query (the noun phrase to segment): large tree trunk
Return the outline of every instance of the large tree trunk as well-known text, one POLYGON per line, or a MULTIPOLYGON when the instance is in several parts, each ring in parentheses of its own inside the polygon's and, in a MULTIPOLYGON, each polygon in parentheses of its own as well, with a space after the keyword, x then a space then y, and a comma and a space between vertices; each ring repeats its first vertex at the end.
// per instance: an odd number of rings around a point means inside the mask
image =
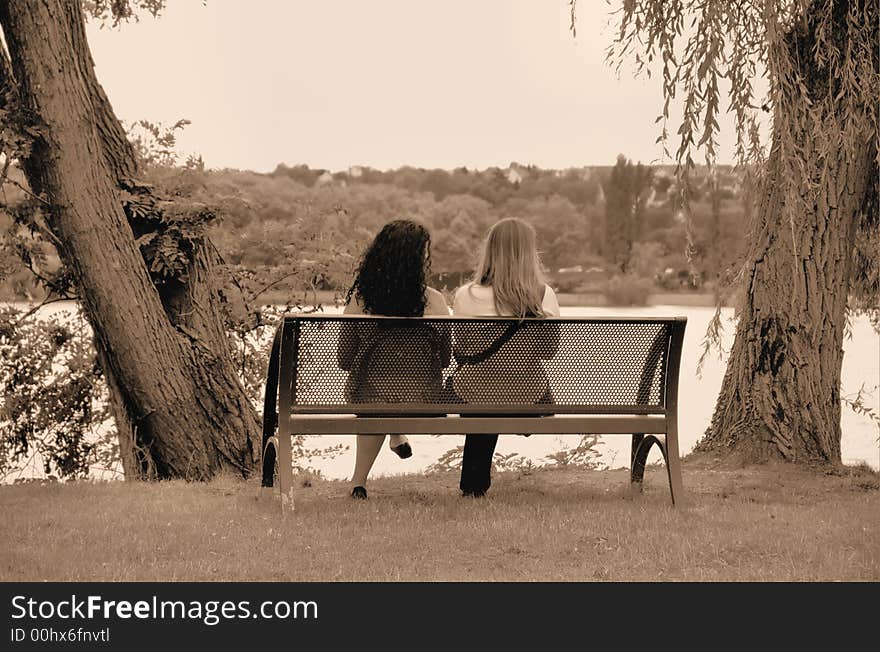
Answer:
POLYGON ((73 271, 85 312, 95 332, 96 348, 111 391, 111 402, 120 432, 120 447, 127 476, 208 478, 226 466, 247 474, 254 466, 259 452, 259 428, 256 414, 236 377, 219 314, 213 274, 215 253, 207 245, 196 250, 186 282, 164 288, 161 295, 154 287, 123 210, 118 185, 130 185, 137 169, 130 146, 96 78, 86 39, 79 0, 1 0, 0 17, 22 103, 41 123, 40 134, 24 167, 32 190, 48 199, 48 225, 60 244, 62 260, 73 271))
MULTIPOLYGON (((711 424, 697 450, 732 450, 748 460, 782 459, 800 462, 839 464, 841 460, 840 387, 846 312, 855 234, 867 202, 873 176, 877 175, 875 143, 865 142, 853 152, 840 148, 824 159, 813 145, 815 134, 825 127, 820 111, 809 110, 797 133, 792 127, 793 121, 777 116, 772 147, 762 185, 754 223, 737 328, 729 362, 711 424), (817 161, 814 189, 788 176, 777 137, 781 134, 807 147, 807 161, 817 161), (813 209, 805 211, 802 204, 786 205, 787 185, 794 183, 813 209)), ((834 85, 810 66, 809 38, 791 39, 791 47, 805 50, 799 60, 808 91, 818 106, 822 94, 836 93, 834 85)), ((845 32, 846 26, 842 22, 836 27, 845 32)))

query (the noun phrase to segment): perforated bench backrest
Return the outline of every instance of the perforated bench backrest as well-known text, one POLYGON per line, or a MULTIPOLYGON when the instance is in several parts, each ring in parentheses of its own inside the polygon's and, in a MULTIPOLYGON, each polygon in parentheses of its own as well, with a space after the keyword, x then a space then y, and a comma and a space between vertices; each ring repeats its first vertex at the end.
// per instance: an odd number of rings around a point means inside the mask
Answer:
POLYGON ((281 368, 281 391, 290 391, 292 413, 329 414, 471 414, 475 413, 572 414, 610 413, 631 414, 664 414, 667 409, 667 377, 671 356, 677 366, 680 352, 673 349, 674 331, 684 328, 685 318, 572 318, 519 320, 507 318, 401 318, 325 315, 285 316, 282 357, 289 355, 287 377, 281 368), (493 356, 472 368, 482 372, 480 401, 462 404, 441 390, 444 381, 459 367, 454 354, 446 365, 432 356, 443 357, 443 333, 450 335, 453 350, 461 355, 483 353, 517 321, 521 325, 493 356), (552 393, 551 403, 537 404, 519 397, 530 392, 516 387, 534 385, 536 374, 545 375, 552 393), (340 367, 340 336, 350 355, 343 365, 354 366, 350 372, 340 367), (385 387, 380 391, 360 391, 365 382, 385 387), (349 374, 361 374, 349 381, 349 374))

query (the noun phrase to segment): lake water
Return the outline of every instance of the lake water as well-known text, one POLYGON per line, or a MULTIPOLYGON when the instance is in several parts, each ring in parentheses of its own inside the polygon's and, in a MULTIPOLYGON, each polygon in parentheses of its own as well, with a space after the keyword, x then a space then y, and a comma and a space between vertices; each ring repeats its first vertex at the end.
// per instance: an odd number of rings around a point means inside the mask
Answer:
MULTIPOLYGON (((689 453, 704 433, 710 421, 721 384, 726 362, 714 350, 704 364, 701 376, 697 376, 697 366, 707 326, 715 311, 707 307, 654 306, 637 308, 562 307, 562 315, 579 317, 616 316, 686 316, 688 320, 681 364, 679 410, 680 445, 682 454, 689 453)), ((880 412, 880 338, 866 317, 853 319, 851 337, 845 341, 842 380, 842 395, 853 397, 863 385, 869 394, 868 403, 875 412, 880 412)), ((464 435, 412 436, 413 457, 402 461, 385 445, 375 463, 372 476, 422 472, 446 451, 464 444, 464 435)), ((880 471, 880 446, 877 427, 869 417, 857 414, 844 404, 842 408, 842 457, 845 464, 865 463, 880 471)), ((528 438, 510 435, 500 437, 497 452, 503 454, 516 453, 537 463, 545 462, 544 456, 565 447, 573 447, 579 442, 579 436, 534 435, 528 438)), ((315 459, 310 464, 329 478, 348 478, 354 466, 354 436, 310 436, 309 447, 324 447, 338 443, 348 445, 348 450, 332 459, 315 459)), ((628 467, 630 437, 615 435, 600 438, 598 448, 601 454, 598 462, 611 468, 628 467)), ((733 309, 724 309, 722 313, 724 352, 729 351, 734 335, 733 309)), ((73 308, 70 304, 54 304, 43 309, 40 314, 50 314, 73 308)), ((659 460, 661 454, 654 448, 648 462, 659 460)))

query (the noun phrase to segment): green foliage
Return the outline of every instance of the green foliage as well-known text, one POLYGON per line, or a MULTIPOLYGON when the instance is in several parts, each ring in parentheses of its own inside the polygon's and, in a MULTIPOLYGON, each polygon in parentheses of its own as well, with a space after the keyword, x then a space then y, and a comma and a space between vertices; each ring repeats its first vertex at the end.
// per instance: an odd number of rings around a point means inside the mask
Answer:
MULTIPOLYGON (((606 250, 605 211, 601 188, 612 169, 600 167, 558 171, 519 167, 520 183, 515 188, 496 170, 451 172, 408 168, 383 172, 361 169, 356 176, 339 172, 331 182, 307 186, 288 172, 306 176, 313 171, 306 166, 280 167, 272 175, 232 170, 205 170, 198 158, 184 158, 175 152, 175 135, 186 122, 181 120, 170 128, 143 122, 133 126, 131 133, 144 171, 143 180, 126 182, 119 195, 156 284, 185 280, 194 248, 208 236, 234 276, 226 298, 239 295, 245 305, 313 303, 315 291, 335 291, 341 296, 347 290, 358 256, 372 236, 390 219, 407 217, 423 221, 432 231, 432 284, 443 289, 458 286, 471 272, 486 229, 499 218, 516 214, 534 225, 552 284, 566 280, 556 270, 569 267, 601 268, 610 272, 612 262, 599 255, 606 250), (469 188, 476 194, 449 194, 438 200, 433 192, 424 192, 442 172, 460 191, 469 188), (494 204, 480 197, 492 195, 485 187, 503 183, 509 187, 501 203, 494 204)), ((31 202, 20 219, 0 210, 0 227, 16 231, 0 238, 0 265, 6 265, 8 279, 32 268, 57 297, 73 291, 58 264, 53 243, 40 231, 39 203, 19 191, 16 201, 31 202), (32 251, 31 260, 46 259, 46 267, 21 261, 25 249, 32 251)), ((674 200, 675 191, 665 168, 654 169, 654 185, 643 193, 644 204, 639 219, 639 237, 632 242, 631 256, 642 244, 658 243, 661 247, 660 271, 672 268, 675 273, 687 266, 683 244, 685 229, 674 200)), ((718 224, 720 249, 726 253, 742 248, 744 207, 738 200, 740 178, 725 168, 719 173, 724 190, 735 198, 723 201, 718 224)), ((712 232, 710 203, 695 202, 690 213, 700 251, 712 232)), ((711 280, 722 278, 724 260, 697 260, 700 278, 711 280)), ((22 283, 9 281, 0 291, 6 296, 35 296, 22 283)), ((244 322, 253 322, 253 308, 246 308, 244 322)), ((662 279, 668 289, 678 289, 662 279)))
POLYGON ((642 306, 647 305, 647 300, 652 288, 652 284, 649 280, 630 274, 612 277, 605 285, 603 293, 610 304, 614 306, 642 306))
MULTIPOLYGON (((599 440, 597 435, 581 435, 577 445, 570 447, 563 443, 559 450, 551 454, 545 456, 546 463, 535 462, 519 453, 513 453, 503 454, 496 451, 493 460, 493 468, 496 472, 507 471, 515 471, 528 474, 535 470, 553 467, 579 468, 595 470, 602 468, 602 464, 598 461, 600 454, 596 447, 599 440)), ((460 469, 463 453, 463 445, 448 450, 439 457, 437 461, 428 466, 425 472, 429 474, 456 472, 460 469)))
POLYGON ((723 356, 724 352, 721 346, 723 327, 721 319, 721 306, 718 305, 709 323, 705 334, 701 343, 701 351, 696 370, 697 377, 702 377, 702 370, 713 348, 717 350, 719 361, 723 356))
POLYGON ((872 391, 867 391, 863 382, 855 395, 849 396, 841 394, 841 402, 857 414, 868 417, 874 424, 878 431, 878 441, 880 441, 880 412, 873 406, 869 403, 879 388, 875 386, 872 391))
POLYGON ((37 279, 58 296, 65 296, 70 291, 71 280, 58 265, 48 262, 54 252, 53 248, 54 238, 46 225, 47 200, 31 191, 17 162, 30 156, 34 142, 42 135, 43 125, 20 101, 18 89, 14 82, 8 58, 4 55, 0 59, 0 155, 3 162, 0 171, 0 263, 0 289, 31 297, 36 289, 32 278, 37 279), (21 274, 26 269, 30 274, 21 274))
POLYGON ((34 201, 27 198, 12 199, 13 189, 7 188, 8 201, 0 210, 0 296, 33 300, 42 296, 46 288, 56 296, 65 296, 71 292, 71 280, 62 267, 54 248, 43 237, 37 227, 37 216, 41 214, 41 209, 34 201))
MULTIPOLYGON (((0 384, 4 389, 0 397, 0 480, 19 477, 29 470, 41 470, 48 476, 58 478, 84 478, 98 470, 119 474, 119 459, 115 428, 109 412, 109 396, 94 349, 91 330, 81 315, 62 311, 48 317, 34 316, 20 309, 9 307, 0 309, 0 384)), ((264 309, 258 323, 250 328, 229 332, 236 367, 247 394, 257 409, 261 410, 271 340, 284 309, 264 309)), ((294 470, 320 475, 310 464, 315 459, 329 459, 345 450, 345 445, 309 448, 303 435, 292 437, 294 470)))
POLYGON ((545 458, 556 465, 564 467, 574 467, 594 470, 598 469, 602 466, 598 461, 600 454, 596 447, 599 441, 598 435, 581 435, 577 445, 570 447, 564 444, 558 450, 553 453, 546 455, 545 458))
POLYGON ((81 0, 85 14, 103 23, 109 23, 116 28, 120 23, 138 19, 139 15, 145 12, 157 18, 165 7, 166 0, 81 0))
MULTIPOLYGON (((767 133, 778 154, 777 178, 785 180, 782 202, 790 214, 793 254, 797 216, 817 211, 830 202, 822 193, 836 186, 842 167, 864 165, 866 152, 871 181, 855 219, 858 231, 852 252, 854 263, 849 280, 850 309, 880 315, 880 259, 875 255, 880 241, 880 210, 877 198, 880 156, 880 115, 877 111, 880 82, 877 42, 880 37, 880 15, 876 1, 828 2, 821 0, 785 0, 777 2, 730 2, 726 0, 624 0, 614 14, 620 30, 606 57, 619 69, 625 61, 634 59, 637 74, 662 70, 663 106, 657 122, 663 123, 658 141, 666 147, 669 137, 667 126, 673 97, 681 99, 682 113, 677 132, 679 143, 674 157, 681 202, 687 208, 697 185, 693 181, 695 151, 703 149, 708 166, 714 166, 723 88, 736 126, 736 158, 749 184, 765 180, 767 133)), ((571 0, 572 32, 575 26, 577 0, 571 0)), ((793 284, 792 293, 803 291, 793 284)))
POLYGON ((880 266, 877 255, 880 250, 880 199, 878 199, 878 189, 880 173, 875 170, 863 212, 863 218, 859 223, 855 238, 853 265, 854 290, 849 300, 854 313, 866 313, 871 320, 876 331, 880 334, 880 266))
POLYGON ((0 411, 0 478, 6 479, 30 468, 40 468, 49 477, 86 477, 97 468, 114 472, 118 455, 115 433, 110 421, 107 393, 91 342, 90 331, 82 318, 66 313, 36 319, 8 306, 0 311, 0 385, 3 389, 0 411))
MULTIPOLYGON (((177 132, 188 123, 181 119, 170 128, 144 121, 132 126, 130 134, 146 180, 124 180, 120 189, 121 203, 155 284, 161 285, 170 281, 186 281, 195 250, 204 240, 207 225, 214 221, 222 207, 222 197, 209 197, 202 192, 203 164, 199 158, 189 157, 179 168, 180 157, 175 150, 177 132)), ((6 290, 6 295, 33 298, 38 294, 33 285, 21 280, 20 271, 27 270, 38 280, 51 298, 76 298, 72 276, 60 263, 56 238, 46 226, 46 203, 31 192, 16 161, 27 153, 21 141, 7 140, 2 143, 6 161, 0 179, 4 200, 0 205, 0 261, 1 281, 11 277, 20 278, 6 290)), ((7 129, 17 126, 10 122, 14 117, 0 115, 0 126, 7 129)))
POLYGON ((217 218, 223 198, 207 196, 204 192, 204 165, 200 158, 189 156, 181 167, 181 155, 176 151, 177 133, 190 123, 186 120, 179 120, 170 127, 142 120, 129 127, 128 135, 134 147, 144 179, 123 181, 120 194, 123 208, 155 285, 160 286, 171 281, 186 282, 197 250, 205 241, 206 227, 217 218))
POLYGON ((217 217, 215 210, 204 205, 179 201, 165 202, 156 199, 154 194, 133 194, 125 191, 122 199, 124 209, 137 236, 136 241, 147 264, 154 284, 158 285, 173 280, 185 282, 197 248, 204 240, 205 226, 217 217))
MULTIPOLYGON (((495 452, 492 464, 494 471, 515 471, 527 473, 542 467, 537 465, 530 459, 518 453, 510 453, 506 454, 495 452)), ((425 473, 430 474, 453 472, 459 472, 463 455, 463 445, 445 451, 437 460, 426 468, 425 473)))
POLYGON ((21 102, 18 87, 15 82, 10 60, 4 49, 0 56, 0 152, 3 156, 3 166, 0 172, 0 187, 10 183, 26 191, 26 189, 8 176, 13 162, 27 158, 30 154, 34 143, 41 135, 45 126, 30 109, 21 102))
POLYGON ((444 473, 459 470, 461 465, 461 461, 463 457, 463 444, 454 448, 448 450, 441 455, 438 460, 428 466, 425 470, 426 474, 444 473))
MULTIPOLYGON (((181 155, 177 148, 177 141, 178 133, 191 123, 188 119, 180 119, 168 128, 162 124, 142 119, 128 126, 127 131, 128 138, 132 145, 141 168, 173 168, 182 165, 181 155)), ((186 158, 184 167, 188 169, 205 169, 200 157, 191 155, 186 158)))
MULTIPOLYGON (((542 467, 537 465, 530 459, 518 453, 510 453, 506 454, 495 452, 492 464, 494 471, 515 471, 527 473, 542 467)), ((463 456, 463 445, 448 450, 439 457, 437 461, 428 466, 425 471, 426 474, 434 474, 452 472, 459 472, 463 456)))
POLYGON ((282 176, 269 176, 246 172, 210 172, 206 182, 210 192, 226 192, 238 198, 239 205, 224 213, 224 220, 211 231, 212 239, 240 280, 251 301, 282 303, 305 302, 314 290, 345 290, 348 286, 360 252, 381 225, 396 215, 418 216, 418 200, 401 191, 384 192, 387 189, 327 187, 307 188, 282 176))
POLYGON ((496 452, 494 456, 493 467, 496 472, 507 471, 515 471, 527 475, 541 467, 535 464, 532 460, 518 453, 512 453, 504 454, 496 452))
MULTIPOLYGON (((356 173, 337 173, 332 180, 307 186, 309 172, 316 172, 303 165, 290 168, 281 166, 269 175, 228 170, 205 173, 207 197, 238 197, 238 203, 224 206, 221 219, 210 228, 210 236, 255 301, 284 303, 313 289, 346 291, 359 252, 387 220, 404 217, 420 220, 432 230, 432 282, 442 288, 453 288, 471 273, 485 231, 497 219, 515 214, 533 223, 552 282, 556 282, 559 267, 608 268, 610 260, 597 260, 600 251, 607 250, 602 182, 610 173, 609 167, 558 171, 519 167, 515 169, 522 178, 516 188, 500 175, 507 188, 500 204, 489 201, 491 187, 501 184, 497 168, 483 171, 443 171, 408 168, 381 172, 359 167, 356 173), (467 194, 444 194, 435 187, 441 172, 457 190, 471 189, 467 194), (585 189, 578 198, 575 188, 585 189)), ((687 266, 684 250, 685 229, 667 171, 659 168, 651 175, 642 170, 644 187, 636 201, 639 227, 631 246, 631 253, 642 243, 659 243, 662 254, 660 271, 672 267, 676 273, 687 266), (657 179, 656 189, 644 176, 657 179)), ((725 252, 741 249, 743 206, 734 199, 728 199, 718 221, 725 252)), ((690 216, 701 244, 713 218, 709 203, 695 203, 690 216)), ((736 199, 741 181, 726 168, 720 174, 724 191, 736 199)), ((713 261, 699 262, 700 277, 715 280, 723 275, 713 261)))
POLYGON ((657 242, 635 242, 632 247, 629 268, 631 272, 635 277, 645 279, 654 279, 660 276, 664 271, 664 246, 657 242))
POLYGON ((629 271, 633 245, 640 235, 643 215, 651 185, 652 170, 640 164, 634 165, 621 154, 605 185, 605 245, 604 256, 622 273, 629 271))

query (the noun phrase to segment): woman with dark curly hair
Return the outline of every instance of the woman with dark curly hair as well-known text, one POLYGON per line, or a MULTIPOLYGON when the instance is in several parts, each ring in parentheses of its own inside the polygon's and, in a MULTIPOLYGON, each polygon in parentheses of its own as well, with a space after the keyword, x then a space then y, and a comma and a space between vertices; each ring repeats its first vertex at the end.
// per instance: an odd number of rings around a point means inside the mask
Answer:
MULTIPOLYGON (((340 368, 349 372, 345 390, 347 401, 354 403, 377 403, 405 401, 427 403, 436 401, 442 390, 442 371, 449 362, 451 354, 449 329, 422 325, 381 325, 374 322, 353 322, 342 325, 337 353, 337 361, 340 368)), ((344 315, 360 314, 405 317, 419 317, 425 315, 449 315, 449 309, 441 293, 427 286, 426 280, 430 269, 430 235, 424 226, 409 220, 397 220, 386 224, 364 252, 348 295, 344 315)), ((357 498, 367 498, 366 481, 386 435, 360 435, 356 438, 356 459, 351 496, 357 498)), ((400 458, 409 458, 413 453, 405 435, 390 435, 390 447, 400 458)))

